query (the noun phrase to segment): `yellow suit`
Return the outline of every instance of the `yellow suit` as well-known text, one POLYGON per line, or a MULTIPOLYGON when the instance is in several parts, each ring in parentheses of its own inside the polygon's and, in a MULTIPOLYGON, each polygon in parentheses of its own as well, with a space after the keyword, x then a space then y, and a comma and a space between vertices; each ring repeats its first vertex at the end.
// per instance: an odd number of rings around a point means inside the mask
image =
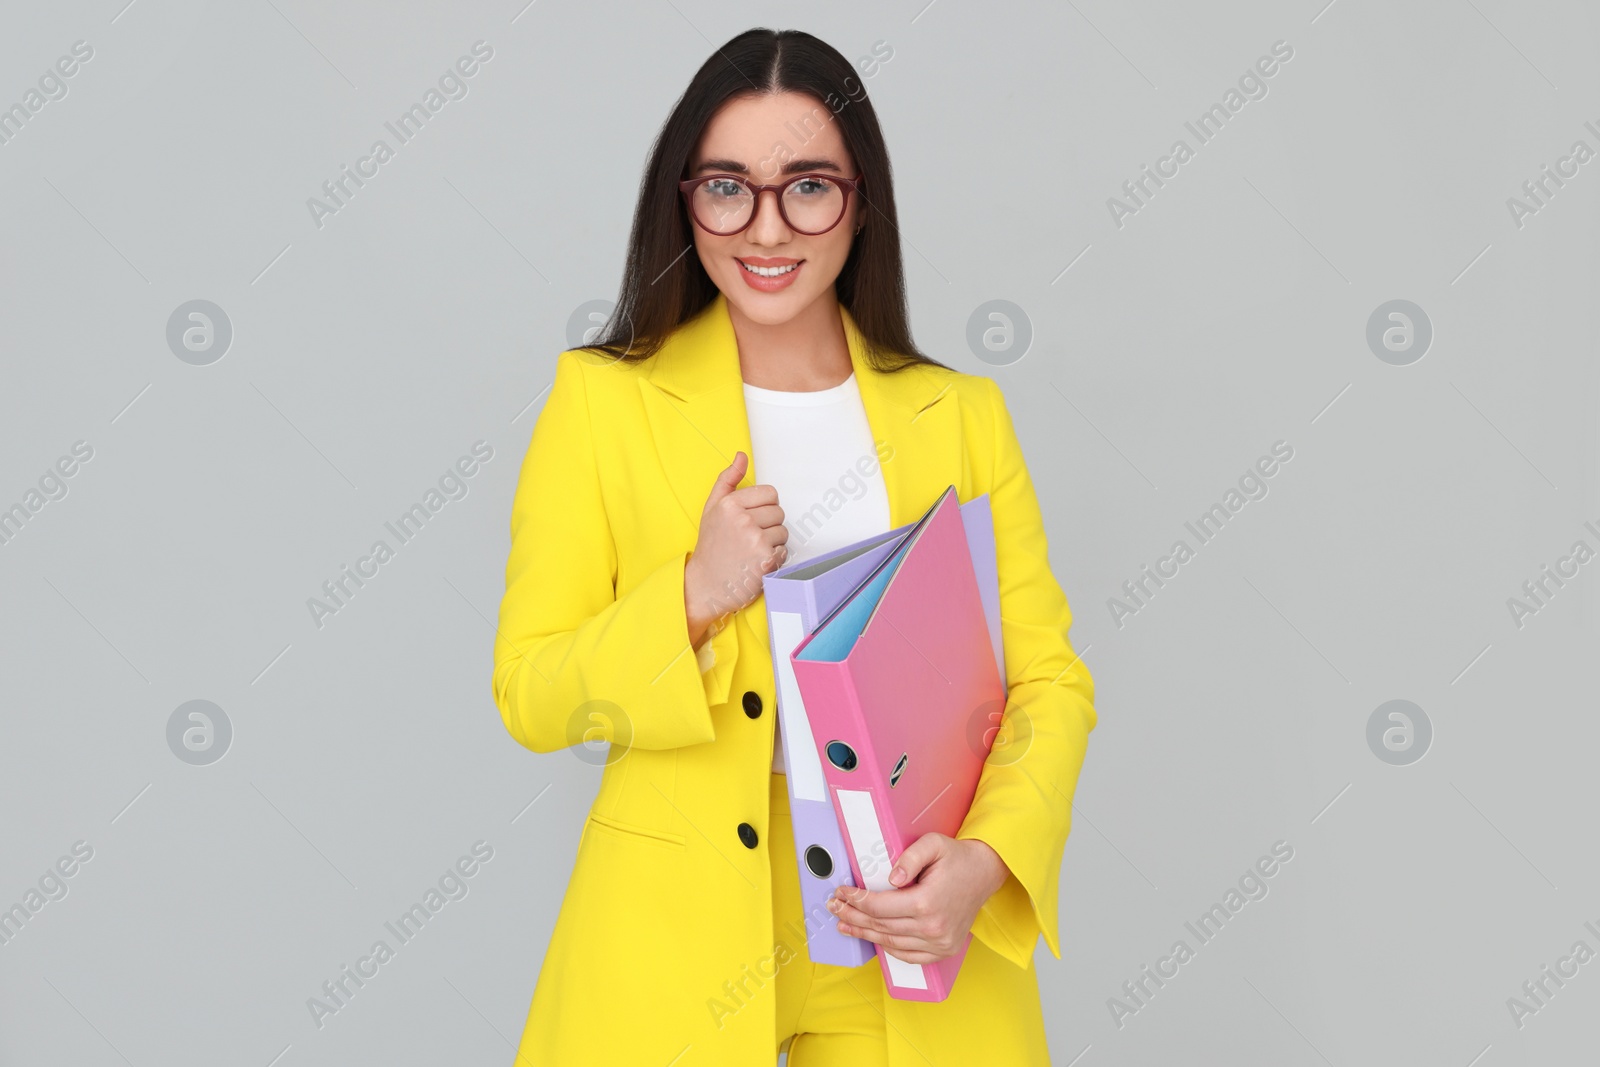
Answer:
MULTIPOLYGON (((520 474, 511 519, 512 542, 494 652, 493 694, 512 738, 538 753, 567 748, 602 726, 613 746, 579 844, 571 880, 545 956, 520 1047, 522 1067, 600 1063, 684 1067, 774 1063, 774 969, 804 934, 773 923, 767 834, 776 686, 762 597, 750 602, 698 652, 690 647, 684 607, 684 569, 714 477, 742 450, 753 460, 742 485, 759 482, 745 411, 737 346, 725 297, 720 295, 643 364, 622 364, 585 349, 562 352, 520 474)), ((981 838, 996 850, 1013 874, 982 911, 953 994, 939 1005, 883 999, 891 1065, 1047 1064, 1032 954, 1039 934, 1058 959, 1057 888, 1074 789, 1095 717, 1092 679, 1068 642, 1069 605, 1049 566, 1041 512, 1002 394, 992 379, 924 365, 884 374, 866 364, 863 337, 841 308, 852 364, 885 479, 892 526, 913 522, 949 484, 963 502, 988 491, 994 520, 1009 701, 960 838, 981 838)))

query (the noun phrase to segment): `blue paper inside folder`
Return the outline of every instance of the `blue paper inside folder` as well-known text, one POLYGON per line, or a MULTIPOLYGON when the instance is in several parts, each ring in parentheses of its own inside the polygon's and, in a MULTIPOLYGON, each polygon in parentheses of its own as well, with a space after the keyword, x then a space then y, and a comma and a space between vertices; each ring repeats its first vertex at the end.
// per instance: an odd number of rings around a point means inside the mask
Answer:
POLYGON ((843 660, 849 653, 914 538, 909 535, 896 550, 841 606, 837 611, 820 625, 814 637, 794 656, 798 659, 832 662, 843 660))

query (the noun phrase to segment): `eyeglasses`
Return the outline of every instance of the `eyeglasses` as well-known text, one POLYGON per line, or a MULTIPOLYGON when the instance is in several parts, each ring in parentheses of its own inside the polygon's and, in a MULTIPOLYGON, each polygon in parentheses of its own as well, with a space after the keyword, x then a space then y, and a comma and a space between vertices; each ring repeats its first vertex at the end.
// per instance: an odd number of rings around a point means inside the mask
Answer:
POLYGON ((780 215, 789 228, 803 235, 818 235, 833 229, 844 216, 850 193, 858 190, 863 177, 847 178, 815 173, 802 173, 777 184, 755 184, 732 174, 711 174, 679 181, 679 187, 692 218, 703 230, 718 236, 729 236, 745 230, 755 218, 758 194, 769 189, 776 193, 780 215))

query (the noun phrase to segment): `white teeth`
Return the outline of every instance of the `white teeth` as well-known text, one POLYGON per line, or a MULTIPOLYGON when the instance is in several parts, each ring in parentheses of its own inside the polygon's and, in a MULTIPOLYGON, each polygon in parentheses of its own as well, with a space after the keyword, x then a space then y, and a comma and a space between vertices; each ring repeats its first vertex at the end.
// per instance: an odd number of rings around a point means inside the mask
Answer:
POLYGON ((748 271, 763 277, 776 277, 793 271, 799 264, 792 264, 780 267, 758 267, 740 261, 742 266, 748 271))

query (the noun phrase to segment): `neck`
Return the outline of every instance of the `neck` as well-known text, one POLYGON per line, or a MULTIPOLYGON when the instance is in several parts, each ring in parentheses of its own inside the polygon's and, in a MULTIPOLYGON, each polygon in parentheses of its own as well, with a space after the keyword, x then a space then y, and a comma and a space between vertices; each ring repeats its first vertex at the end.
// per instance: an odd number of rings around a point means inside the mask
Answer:
POLYGON ((747 318, 731 300, 727 306, 738 346, 742 381, 755 387, 786 391, 815 391, 841 384, 851 373, 853 368, 836 294, 830 288, 788 321, 774 324, 759 323, 747 318))

